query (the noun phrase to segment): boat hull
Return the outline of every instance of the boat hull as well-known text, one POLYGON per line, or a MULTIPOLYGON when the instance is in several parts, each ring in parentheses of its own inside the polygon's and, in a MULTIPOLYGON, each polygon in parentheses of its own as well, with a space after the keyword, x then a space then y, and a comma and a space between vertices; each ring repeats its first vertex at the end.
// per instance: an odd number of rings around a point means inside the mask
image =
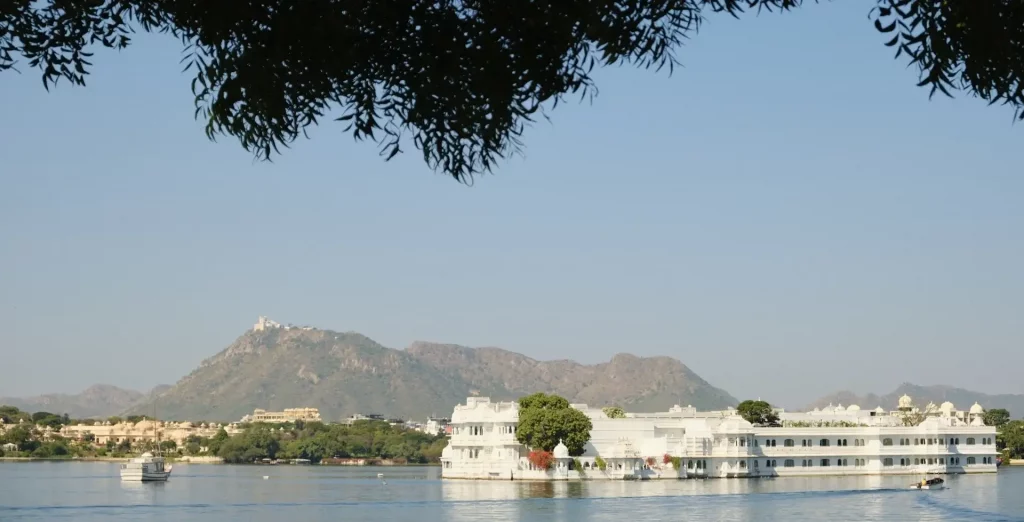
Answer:
POLYGON ((125 482, 162 482, 167 481, 171 473, 170 471, 158 472, 143 472, 140 470, 126 470, 121 473, 121 480, 125 482))

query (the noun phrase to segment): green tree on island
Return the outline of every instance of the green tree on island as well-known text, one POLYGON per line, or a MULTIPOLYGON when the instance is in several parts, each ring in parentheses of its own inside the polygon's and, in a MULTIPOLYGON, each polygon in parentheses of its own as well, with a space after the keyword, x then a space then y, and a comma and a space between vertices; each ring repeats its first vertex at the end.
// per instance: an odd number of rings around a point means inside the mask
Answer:
POLYGON ((626 416, 624 409, 618 406, 610 406, 602 408, 602 412, 609 418, 615 419, 620 418, 625 418, 626 416))
POLYGON ((760 400, 746 400, 737 405, 737 413, 747 421, 756 426, 779 426, 779 417, 768 402, 760 400))
MULTIPOLYGON (((740 17, 744 12, 791 11, 806 3, 802 0, 654 0, 510 2, 506 0, 411 2, 300 2, 276 0, 250 0, 229 9, 226 1, 79 0, 0 0, 0 71, 38 69, 45 89, 62 79, 83 86, 98 47, 121 49, 130 45, 134 31, 164 33, 181 41, 186 71, 195 76, 191 84, 196 116, 204 122, 207 138, 230 135, 259 157, 268 159, 325 119, 338 119, 355 138, 375 141, 389 160, 411 141, 429 166, 464 182, 491 169, 500 160, 521 151, 525 127, 568 99, 587 99, 596 93, 595 67, 619 65, 672 70, 677 63, 675 53, 711 15, 740 17)), ((873 0, 864 4, 865 23, 873 23, 883 43, 918 72, 919 85, 946 94, 959 90, 993 104, 1007 105, 1024 120, 1024 2, 1001 0, 873 0)), ((765 78, 751 77, 745 81, 754 86, 765 78)))
POLYGON ((1000 408, 994 408, 986 411, 983 415, 983 421, 988 426, 1001 427, 1011 421, 1010 411, 1000 408))
POLYGON ((1013 459, 1019 459, 1024 458, 1024 420, 1014 420, 1007 423, 1000 427, 997 433, 997 445, 1006 457, 1013 459))
POLYGON ((560 440, 568 448, 570 456, 579 456, 584 453, 586 444, 590 439, 590 432, 592 428, 592 422, 583 412, 571 407, 566 399, 561 396, 536 393, 519 399, 519 418, 516 435, 518 441, 530 448, 551 452, 560 440))

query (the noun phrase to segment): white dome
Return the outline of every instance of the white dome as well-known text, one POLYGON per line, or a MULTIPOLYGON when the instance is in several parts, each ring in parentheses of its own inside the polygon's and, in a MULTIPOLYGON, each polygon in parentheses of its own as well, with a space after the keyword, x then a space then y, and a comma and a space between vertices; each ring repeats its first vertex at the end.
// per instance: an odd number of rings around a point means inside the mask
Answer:
POLYGON ((878 413, 884 414, 885 412, 884 408, 883 408, 880 406, 879 406, 874 410, 877 414, 878 413))
POLYGON ((955 408, 954 404, 949 401, 945 401, 947 402, 943 402, 940 408, 943 411, 951 411, 955 410, 955 408))
POLYGON ((910 396, 905 394, 899 400, 897 405, 901 408, 908 408, 912 406, 912 400, 910 396))
POLYGON ((852 411, 850 412, 856 411, 860 411, 861 409, 858 405, 854 404, 855 405, 850 405, 847 409, 847 411, 852 411))
POLYGON ((567 447, 563 444, 561 440, 560 440, 559 444, 555 446, 553 451, 553 455, 555 459, 565 459, 569 458, 569 453, 567 447))
POLYGON ((977 414, 982 414, 984 413, 984 409, 979 403, 975 402, 975 404, 970 408, 969 413, 972 414, 979 415, 977 414))

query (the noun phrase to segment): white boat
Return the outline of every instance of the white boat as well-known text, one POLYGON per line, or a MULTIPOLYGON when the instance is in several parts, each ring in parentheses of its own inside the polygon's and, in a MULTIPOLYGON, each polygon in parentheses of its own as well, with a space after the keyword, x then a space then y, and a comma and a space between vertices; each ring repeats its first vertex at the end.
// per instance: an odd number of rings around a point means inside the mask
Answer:
POLYGON ((161 456, 155 456, 151 453, 147 452, 138 457, 133 459, 126 463, 121 465, 120 471, 121 481, 142 482, 162 482, 167 480, 172 470, 172 466, 165 466, 165 459, 161 456))

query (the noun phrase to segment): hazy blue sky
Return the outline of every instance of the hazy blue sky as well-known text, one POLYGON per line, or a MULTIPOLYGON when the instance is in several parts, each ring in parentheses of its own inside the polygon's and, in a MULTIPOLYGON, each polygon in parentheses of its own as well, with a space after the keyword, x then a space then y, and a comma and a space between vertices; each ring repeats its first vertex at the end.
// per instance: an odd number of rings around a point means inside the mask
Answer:
POLYGON ((902 382, 951 384, 988 392, 1024 393, 1019 371, 1024 365, 1024 127, 1012 123, 1012 110, 965 97, 931 100, 902 61, 895 61, 867 17, 870 0, 807 6, 797 13, 745 18, 714 17, 679 55, 686 66, 673 76, 625 68, 606 69, 598 76, 600 94, 593 105, 564 105, 528 132, 526 157, 514 159, 470 188, 428 171, 414 152, 384 163, 371 143, 356 144, 337 124, 325 124, 273 163, 258 163, 231 138, 209 143, 192 114, 189 76, 179 73, 180 44, 171 38, 148 36, 120 55, 100 53, 89 86, 45 92, 36 71, 0 74, 0 396, 76 391, 98 382, 138 388, 173 382, 234 340, 263 313, 277 320, 360 332, 396 349, 418 340, 498 346, 542 359, 606 360, 617 352, 678 357, 706 379, 741 398, 758 396, 792 407, 838 389, 887 392, 902 382))

